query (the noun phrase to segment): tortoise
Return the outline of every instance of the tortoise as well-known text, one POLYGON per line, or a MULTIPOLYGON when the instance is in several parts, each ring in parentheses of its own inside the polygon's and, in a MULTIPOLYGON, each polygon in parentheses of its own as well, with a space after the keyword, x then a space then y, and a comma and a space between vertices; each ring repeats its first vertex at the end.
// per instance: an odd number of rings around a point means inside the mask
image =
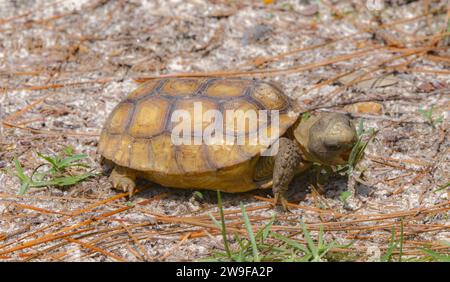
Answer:
POLYGON ((218 190, 232 193, 272 187, 276 205, 280 204, 287 209, 284 193, 295 175, 308 169, 314 163, 333 165, 345 163, 356 140, 356 133, 354 125, 346 115, 334 113, 321 113, 312 115, 307 119, 301 117, 299 106, 280 89, 276 84, 257 80, 238 78, 192 78, 186 77, 153 79, 143 83, 115 107, 107 119, 100 136, 98 151, 104 162, 112 168, 110 178, 113 188, 127 192, 132 196, 135 192, 135 182, 137 178, 142 178, 164 186, 177 188, 218 190), (244 116, 237 115, 225 120, 213 119, 208 123, 203 120, 188 120, 186 124, 193 126, 187 140, 201 136, 202 130, 206 130, 213 120, 220 127, 220 122, 226 129, 220 142, 180 143, 173 143, 174 130, 179 123, 174 122, 174 114, 183 112, 192 115, 205 114, 209 109, 224 115, 230 112, 244 112, 249 110, 262 111, 278 116, 278 123, 258 115, 259 130, 269 136, 269 142, 252 142, 257 135, 244 116), (228 136, 234 141, 241 137, 240 142, 222 142, 228 136), (195 112, 195 103, 201 103, 201 111, 195 112), (236 124, 243 121, 245 126, 236 128, 236 124), (277 143, 275 154, 267 154, 274 148, 277 143))

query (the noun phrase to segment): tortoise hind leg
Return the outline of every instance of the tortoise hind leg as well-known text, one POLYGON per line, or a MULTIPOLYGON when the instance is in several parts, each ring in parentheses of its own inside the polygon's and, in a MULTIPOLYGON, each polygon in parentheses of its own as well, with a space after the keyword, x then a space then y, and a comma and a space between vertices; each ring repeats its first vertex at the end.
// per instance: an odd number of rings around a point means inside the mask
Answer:
POLYGON ((113 170, 110 175, 109 179, 112 183, 113 188, 128 193, 130 197, 134 195, 136 191, 136 183, 135 185, 136 177, 136 173, 134 170, 119 166, 115 166, 113 170))
POLYGON ((287 202, 285 197, 285 193, 288 189, 290 183, 297 172, 297 169, 302 159, 301 155, 300 150, 296 142, 287 138, 283 137, 279 139, 279 149, 277 154, 275 157, 275 162, 273 172, 273 184, 272 189, 274 194, 275 200, 275 205, 281 204, 285 211, 288 211, 287 202))

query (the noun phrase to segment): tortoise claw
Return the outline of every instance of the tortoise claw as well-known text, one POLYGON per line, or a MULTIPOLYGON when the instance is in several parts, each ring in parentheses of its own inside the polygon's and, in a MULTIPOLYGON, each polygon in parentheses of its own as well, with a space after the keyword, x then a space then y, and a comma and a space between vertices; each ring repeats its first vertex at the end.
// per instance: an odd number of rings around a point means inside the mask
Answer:
POLYGON ((280 193, 276 193, 275 195, 274 202, 274 207, 278 210, 284 212, 291 212, 288 206, 288 202, 284 196, 280 193))
POLYGON ((129 197, 131 197, 135 194, 136 190, 135 183, 131 179, 125 178, 121 178, 115 181, 113 180, 112 182, 113 188, 118 189, 116 190, 122 191, 129 194, 129 197))
POLYGON ((135 185, 133 182, 133 185, 128 185, 128 186, 124 188, 124 192, 127 192, 128 193, 128 197, 131 198, 136 194, 137 190, 135 185))
POLYGON ((113 188, 124 192, 129 194, 127 195, 131 198, 136 192, 135 176, 132 174, 127 174, 126 171, 121 171, 115 167, 110 176, 110 180, 112 183, 113 188))

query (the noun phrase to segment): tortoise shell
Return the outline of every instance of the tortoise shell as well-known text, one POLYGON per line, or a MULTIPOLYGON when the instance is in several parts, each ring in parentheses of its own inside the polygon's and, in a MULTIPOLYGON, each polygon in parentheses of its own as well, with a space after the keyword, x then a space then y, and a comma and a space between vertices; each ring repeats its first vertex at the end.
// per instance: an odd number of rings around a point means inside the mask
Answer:
POLYGON ((221 142, 210 144, 183 144, 175 145, 171 138, 173 130, 177 124, 173 119, 173 114, 178 110, 182 110, 194 117, 191 123, 193 130, 191 137, 199 136, 198 129, 205 130, 211 123, 195 120, 195 102, 201 102, 203 115, 208 110, 215 110, 226 116, 227 110, 268 110, 277 110, 279 114, 279 128, 278 133, 272 133, 274 127, 269 118, 259 126, 258 130, 263 131, 274 141, 282 135, 297 121, 298 115, 294 109, 294 104, 279 88, 272 84, 255 80, 228 78, 169 78, 151 80, 144 83, 114 108, 107 120, 101 133, 98 150, 101 155, 119 165, 139 171, 150 172, 160 175, 192 175, 208 172, 212 172, 231 167, 249 160, 260 154, 271 145, 252 142, 256 135, 250 126, 246 126, 243 130, 239 131, 239 127, 233 130, 229 130, 231 123, 236 124, 240 118, 234 115, 234 119, 223 119, 224 136, 245 136, 245 143, 236 142, 232 144, 221 142))

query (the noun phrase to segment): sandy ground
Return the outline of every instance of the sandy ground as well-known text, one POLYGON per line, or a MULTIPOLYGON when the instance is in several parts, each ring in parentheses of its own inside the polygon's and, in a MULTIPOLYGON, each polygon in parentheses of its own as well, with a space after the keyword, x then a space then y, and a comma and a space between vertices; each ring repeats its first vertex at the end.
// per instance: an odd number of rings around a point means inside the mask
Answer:
MULTIPOLYGON (((140 192, 130 202, 111 188, 106 176, 100 175, 64 189, 53 188, 32 189, 23 196, 17 196, 20 184, 15 174, 13 157, 17 156, 28 175, 42 162, 35 153, 56 154, 69 145, 77 152, 89 154, 89 164, 100 172, 96 150, 99 131, 112 108, 138 85, 135 79, 166 74, 210 72, 206 75, 254 77, 277 82, 287 94, 296 99, 305 110, 348 112, 351 104, 362 101, 375 101, 382 106, 381 112, 351 111, 356 123, 363 118, 366 128, 376 128, 378 132, 367 148, 366 154, 352 178, 338 177, 331 179, 324 195, 316 194, 304 180, 298 178, 291 188, 292 213, 280 215, 272 230, 303 242, 299 221, 304 220, 313 231, 323 224, 327 240, 352 245, 348 251, 336 252, 355 255, 354 260, 377 260, 386 247, 394 226, 398 237, 402 217, 406 255, 420 255, 419 246, 429 246, 442 252, 450 250, 438 241, 450 239, 448 220, 450 205, 448 189, 436 190, 449 182, 450 163, 448 130, 450 70, 450 55, 447 43, 440 34, 446 28, 446 1, 419 1, 387 5, 380 12, 368 9, 364 1, 274 1, 223 1, 217 0, 155 1, 14 1, 0 0, 0 117, 2 121, 0 151, 0 260, 87 261, 122 260, 190 261, 207 257, 215 250, 223 250, 222 240, 207 212, 217 212, 215 192, 203 192, 203 199, 196 197, 194 191, 163 188, 149 183, 139 183, 140 192), (373 77, 371 83, 343 86, 346 80, 336 77, 356 70, 367 70, 373 77), (433 118, 443 117, 443 121, 432 127, 417 110, 433 108, 433 118), (347 188, 352 194, 345 203, 338 197, 347 188)), ((275 211, 269 206, 270 190, 248 193, 223 195, 229 226, 245 233, 238 204, 244 202, 255 228, 267 222, 275 211)))

